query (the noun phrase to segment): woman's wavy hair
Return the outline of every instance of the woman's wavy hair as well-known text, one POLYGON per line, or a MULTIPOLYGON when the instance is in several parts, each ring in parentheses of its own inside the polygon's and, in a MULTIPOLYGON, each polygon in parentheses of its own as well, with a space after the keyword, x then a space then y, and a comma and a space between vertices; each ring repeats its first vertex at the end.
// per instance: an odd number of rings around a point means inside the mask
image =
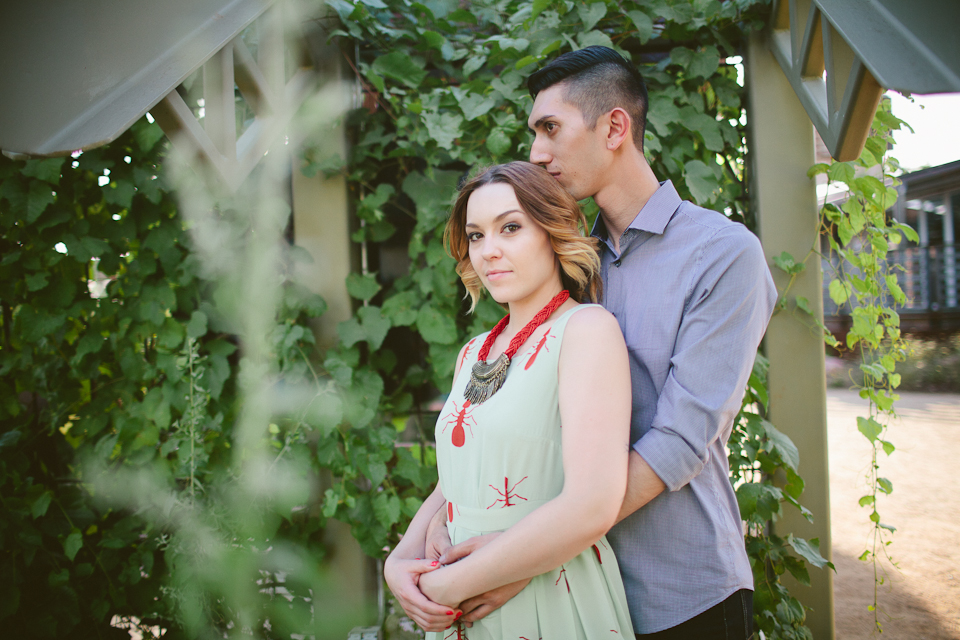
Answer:
POLYGON ((562 284, 576 302, 598 302, 602 294, 598 240, 586 235, 586 219, 577 202, 544 168, 527 162, 517 161, 486 168, 465 183, 460 190, 444 232, 444 242, 450 255, 457 261, 456 272, 460 277, 472 302, 470 312, 476 308, 483 285, 470 260, 466 225, 467 203, 473 192, 488 184, 501 183, 511 185, 524 212, 547 232, 554 252, 560 265, 562 284))

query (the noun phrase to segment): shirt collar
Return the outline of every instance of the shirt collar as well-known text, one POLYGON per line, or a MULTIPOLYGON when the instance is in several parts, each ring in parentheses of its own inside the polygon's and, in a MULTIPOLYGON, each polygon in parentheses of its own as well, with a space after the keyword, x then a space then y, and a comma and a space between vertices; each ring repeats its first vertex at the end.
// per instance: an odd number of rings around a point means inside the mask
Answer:
MULTIPOLYGON (((665 180, 643 206, 637 215, 627 228, 661 235, 672 217, 682 203, 680 196, 670 180, 665 180)), ((602 240, 607 240, 609 234, 601 215, 599 213, 590 234, 602 240)))

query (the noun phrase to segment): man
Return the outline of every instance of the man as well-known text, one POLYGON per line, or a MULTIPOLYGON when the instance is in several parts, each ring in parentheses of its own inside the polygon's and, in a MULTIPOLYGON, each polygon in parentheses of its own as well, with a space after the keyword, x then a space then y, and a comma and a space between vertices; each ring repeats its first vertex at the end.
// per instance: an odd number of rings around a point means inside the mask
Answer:
MULTIPOLYGON (((731 485, 725 449, 757 349, 777 297, 758 239, 745 228, 716 213, 681 200, 671 182, 658 183, 642 152, 647 105, 646 90, 640 73, 617 53, 605 47, 590 47, 558 57, 527 80, 534 103, 528 122, 535 135, 529 160, 546 168, 577 200, 592 196, 601 210, 591 234, 601 240, 605 307, 617 317, 629 348, 633 394, 629 480, 618 523, 607 535, 619 561, 637 637, 659 639, 746 639, 752 635, 752 573, 744 546, 739 511, 731 485)), ((466 622, 484 617, 527 584, 521 581, 461 603, 466 622)), ((444 552, 440 562, 454 561, 488 542, 485 535, 448 550, 442 526, 428 533, 429 547, 444 552)), ((415 596, 399 598, 408 613, 429 605, 415 596)))

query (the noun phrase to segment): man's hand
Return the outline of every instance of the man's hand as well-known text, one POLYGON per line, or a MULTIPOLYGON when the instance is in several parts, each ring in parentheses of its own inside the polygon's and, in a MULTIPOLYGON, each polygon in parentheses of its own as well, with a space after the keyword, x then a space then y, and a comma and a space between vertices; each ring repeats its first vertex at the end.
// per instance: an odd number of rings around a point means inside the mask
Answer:
MULTIPOLYGON (((481 619, 500 607, 522 590, 531 580, 525 579, 496 588, 462 602, 459 608, 464 612, 461 620, 468 627, 472 626, 472 623, 481 619)), ((467 556, 495 539, 501 533, 492 533, 474 537, 450 548, 440 557, 441 564, 450 564, 467 556)))
POLYGON ((441 507, 436 513, 429 523, 427 528, 425 540, 425 554, 427 559, 434 560, 439 560, 446 551, 451 548, 451 543, 446 526, 446 516, 447 510, 441 507))
POLYGON ((431 601, 422 594, 418 586, 420 576, 424 573, 431 572, 440 566, 439 561, 426 559, 404 559, 388 557, 384 565, 384 577, 389 587, 406 614, 426 631, 441 631, 452 625, 460 612, 431 601))

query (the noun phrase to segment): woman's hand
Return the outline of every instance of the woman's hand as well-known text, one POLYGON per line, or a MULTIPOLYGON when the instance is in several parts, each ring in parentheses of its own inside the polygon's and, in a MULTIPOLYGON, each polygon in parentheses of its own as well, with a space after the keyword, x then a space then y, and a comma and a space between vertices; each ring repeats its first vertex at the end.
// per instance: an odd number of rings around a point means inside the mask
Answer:
POLYGON ((424 576, 440 567, 438 560, 396 558, 390 555, 384 563, 384 577, 390 589, 407 615, 426 631, 441 631, 452 625, 460 612, 451 607, 436 603, 424 596, 420 589, 420 582, 424 576))

